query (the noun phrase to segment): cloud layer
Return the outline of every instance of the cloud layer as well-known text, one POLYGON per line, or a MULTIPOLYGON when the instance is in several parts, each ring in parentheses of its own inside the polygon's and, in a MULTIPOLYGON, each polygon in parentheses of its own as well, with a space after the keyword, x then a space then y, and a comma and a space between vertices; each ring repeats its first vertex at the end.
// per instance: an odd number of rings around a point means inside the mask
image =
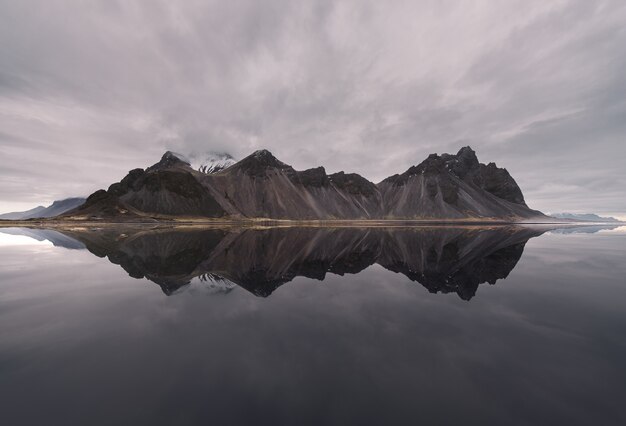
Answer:
POLYGON ((86 195, 123 177, 129 169, 154 164, 166 148, 188 153, 222 149, 239 158, 258 148, 266 148, 298 170, 323 164, 330 171, 355 171, 374 181, 409 168, 433 152, 455 152, 463 145, 472 145, 482 162, 494 161, 508 169, 521 186, 531 207, 547 211, 568 211, 626 215, 626 141, 626 4, 622 1, 391 1, 179 1, 0 1, 0 210, 8 211, 75 195, 86 195))

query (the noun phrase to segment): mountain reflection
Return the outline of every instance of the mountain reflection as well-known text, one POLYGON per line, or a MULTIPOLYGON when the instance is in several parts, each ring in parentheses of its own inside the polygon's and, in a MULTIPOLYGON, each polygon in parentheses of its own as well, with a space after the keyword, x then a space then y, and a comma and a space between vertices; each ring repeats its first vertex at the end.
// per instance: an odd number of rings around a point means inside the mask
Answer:
POLYGON ((64 236, 69 236, 81 243, 92 253, 122 267, 131 277, 147 279, 159 285, 165 294, 171 295, 197 277, 216 292, 228 292, 237 285, 260 297, 268 297, 280 286, 299 276, 324 280, 327 274, 356 274, 373 264, 377 264, 421 284, 432 293, 455 293, 464 300, 469 300, 475 295, 479 285, 486 282, 494 285, 497 280, 506 278, 521 258, 526 242, 531 238, 542 234, 546 230, 517 226, 486 227, 354 228, 275 228, 261 229, 241 228, 201 229, 193 228, 109 228, 94 230, 83 229, 61 230, 64 236))

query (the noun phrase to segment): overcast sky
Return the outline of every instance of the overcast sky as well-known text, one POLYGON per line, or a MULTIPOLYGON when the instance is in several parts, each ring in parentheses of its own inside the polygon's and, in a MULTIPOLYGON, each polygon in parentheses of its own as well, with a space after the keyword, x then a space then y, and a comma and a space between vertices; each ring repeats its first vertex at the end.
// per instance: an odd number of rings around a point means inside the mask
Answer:
POLYGON ((284 0, 218 1, 56 1, 0 0, 0 212, 26 209, 68 196, 87 195, 122 178, 129 169, 153 165, 167 148, 183 153, 224 150, 239 158, 263 147, 299 170, 323 164, 329 172, 354 171, 376 182, 422 161, 430 153, 455 152, 465 144, 474 147, 480 160, 507 168, 520 185, 530 206, 548 212, 566 211, 626 215, 626 1, 553 0, 529 1, 288 1, 284 0))

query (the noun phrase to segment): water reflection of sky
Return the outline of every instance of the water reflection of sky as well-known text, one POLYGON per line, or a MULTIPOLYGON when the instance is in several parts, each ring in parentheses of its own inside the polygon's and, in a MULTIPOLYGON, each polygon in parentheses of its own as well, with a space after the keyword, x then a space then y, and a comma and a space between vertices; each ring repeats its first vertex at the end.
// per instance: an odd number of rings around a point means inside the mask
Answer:
POLYGON ((0 230, 0 246, 14 246, 31 245, 35 245, 52 246, 51 242, 47 240, 38 240, 30 236, 24 235, 13 235, 5 233, 0 230))
POLYGON ((546 234, 528 240, 522 257, 506 279, 482 287, 470 302, 450 294, 432 294, 420 285, 375 263, 357 274, 329 275, 324 281, 298 276, 264 299, 242 289, 214 293, 210 279, 168 298, 150 281, 131 278, 121 267, 86 250, 68 250, 58 246, 37 252, 37 246, 0 246, 0 397, 3 421, 10 425, 47 424, 79 425, 130 424, 136 425, 203 424, 414 424, 416 419, 427 424, 515 424, 624 425, 623 396, 626 392, 625 348, 622 337, 626 334, 625 241, 623 234, 546 234))
MULTIPOLYGON (((6 228, 0 228, 0 246, 36 245, 50 246, 53 243, 43 235, 40 230, 32 230, 25 228, 16 228, 8 227, 6 228)), ((618 225, 590 225, 586 226, 570 226, 547 232, 552 233, 589 233, 618 234, 622 234, 626 233, 626 226, 618 225)), ((51 235, 57 236, 61 233, 52 230, 44 230, 51 235)))

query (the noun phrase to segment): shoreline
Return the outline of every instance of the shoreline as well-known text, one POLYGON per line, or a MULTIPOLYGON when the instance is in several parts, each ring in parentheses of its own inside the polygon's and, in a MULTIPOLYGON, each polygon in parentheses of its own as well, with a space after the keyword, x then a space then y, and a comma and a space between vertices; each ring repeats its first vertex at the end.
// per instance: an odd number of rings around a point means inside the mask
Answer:
POLYGON ((209 219, 196 219, 182 220, 178 219, 133 221, 105 221, 83 220, 34 220, 0 220, 0 228, 17 227, 50 228, 83 227, 160 227, 245 227, 249 228, 262 227, 359 227, 363 228, 386 227, 459 226, 595 226, 625 226, 626 222, 582 222, 552 221, 520 221, 461 219, 456 220, 444 219, 376 219, 346 220, 297 220, 275 219, 237 219, 231 220, 209 219))

